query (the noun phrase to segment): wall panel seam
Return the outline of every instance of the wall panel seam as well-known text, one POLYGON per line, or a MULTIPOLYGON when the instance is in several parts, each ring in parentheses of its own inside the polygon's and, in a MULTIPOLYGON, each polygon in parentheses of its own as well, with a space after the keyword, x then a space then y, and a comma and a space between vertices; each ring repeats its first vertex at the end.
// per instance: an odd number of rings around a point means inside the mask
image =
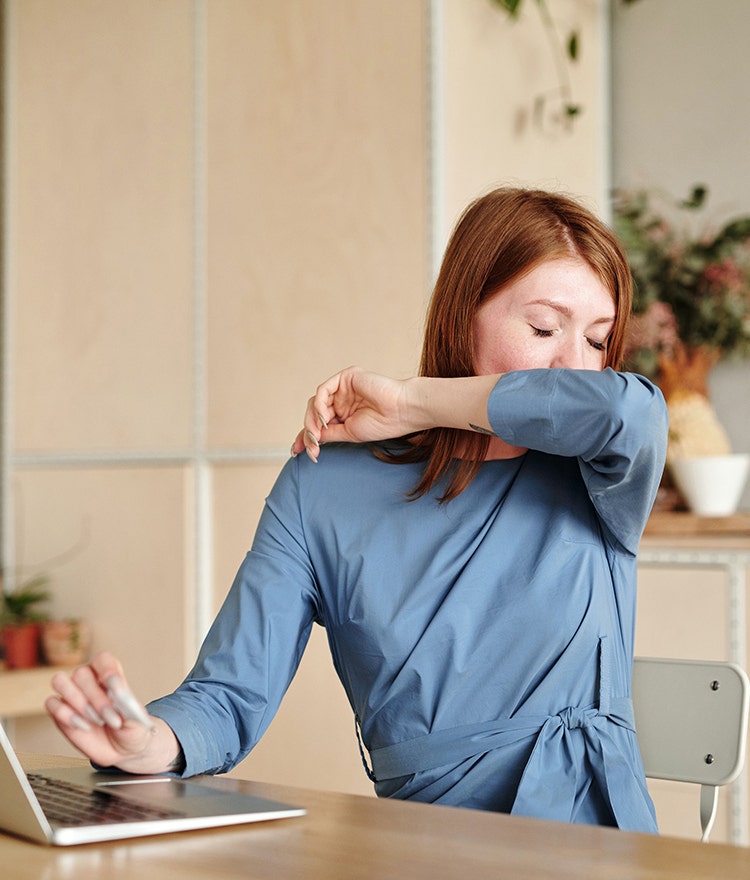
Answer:
POLYGON ((16 103, 15 50, 14 30, 15 18, 14 0, 5 0, 0 9, 3 19, 2 35, 3 43, 3 143, 2 196, 3 276, 0 308, 2 308, 2 339, 0 343, 2 359, 2 411, 0 415, 0 440, 2 447, 0 466, 0 532, 2 536, 2 566, 5 576, 3 583, 5 589, 11 588, 15 566, 15 540, 13 474, 14 420, 14 390, 11 378, 15 340, 12 327, 14 322, 13 298, 15 263, 14 230, 12 216, 15 199, 14 169, 15 161, 14 141, 12 134, 16 103))

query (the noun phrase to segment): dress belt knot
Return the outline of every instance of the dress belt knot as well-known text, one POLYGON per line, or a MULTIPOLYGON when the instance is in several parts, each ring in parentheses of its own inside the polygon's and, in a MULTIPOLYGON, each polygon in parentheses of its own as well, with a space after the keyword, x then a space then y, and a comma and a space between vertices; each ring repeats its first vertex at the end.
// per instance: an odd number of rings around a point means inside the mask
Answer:
POLYGON ((558 713, 558 717, 566 728, 570 730, 580 728, 585 728, 591 725, 598 715, 598 711, 590 708, 584 709, 573 707, 569 707, 558 713))

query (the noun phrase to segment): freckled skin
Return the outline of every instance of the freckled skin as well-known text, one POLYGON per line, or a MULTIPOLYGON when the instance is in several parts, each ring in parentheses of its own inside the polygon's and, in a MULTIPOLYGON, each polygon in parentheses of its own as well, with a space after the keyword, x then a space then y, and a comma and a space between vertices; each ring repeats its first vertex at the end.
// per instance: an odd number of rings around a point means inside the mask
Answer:
MULTIPOLYGON (((474 340, 477 375, 488 375, 523 369, 558 368, 603 370, 606 358, 606 343, 615 320, 615 304, 609 291, 586 262, 572 258, 545 262, 496 293, 483 303, 476 314, 474 326, 474 340)), ((508 457, 508 447, 498 438, 493 438, 487 458, 508 457)))

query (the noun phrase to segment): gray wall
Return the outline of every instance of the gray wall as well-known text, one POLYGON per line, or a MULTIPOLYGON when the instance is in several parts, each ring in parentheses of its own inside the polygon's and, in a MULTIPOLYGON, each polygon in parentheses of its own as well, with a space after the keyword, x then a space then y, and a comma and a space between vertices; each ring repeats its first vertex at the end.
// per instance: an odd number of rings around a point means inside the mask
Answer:
MULTIPOLYGON (((704 183, 710 188, 710 220, 719 222, 739 213, 750 213, 750 101, 747 94, 750 81, 750 0, 641 0, 631 6, 613 0, 612 44, 613 182, 615 186, 664 188, 678 197, 686 194, 693 183, 704 183)), ((718 364, 711 377, 712 400, 737 452, 750 452, 750 361, 718 364)), ((743 497, 742 508, 750 508, 750 486, 743 497)))

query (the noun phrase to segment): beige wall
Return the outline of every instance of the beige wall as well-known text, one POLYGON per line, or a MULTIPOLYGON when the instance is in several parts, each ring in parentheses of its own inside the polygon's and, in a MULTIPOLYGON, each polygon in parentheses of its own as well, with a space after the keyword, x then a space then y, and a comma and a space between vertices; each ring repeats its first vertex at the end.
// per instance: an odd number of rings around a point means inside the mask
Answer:
MULTIPOLYGON (((544 132, 515 124, 537 94, 557 82, 534 7, 514 26, 487 0, 158 0, 11 0, 6 5, 6 356, 5 456, 7 472, 4 559, 26 568, 50 561, 55 612, 90 617, 96 646, 120 653, 138 693, 146 700, 171 687, 187 669, 201 634, 249 544, 262 502, 289 448, 314 383, 352 361, 401 376, 414 371, 435 249, 465 202, 497 182, 511 180, 560 186, 602 205, 606 173, 600 1, 560 0, 561 23, 581 21, 585 51, 575 85, 586 112, 572 132, 544 132)), ((317 628, 299 675, 266 739, 241 768, 245 776, 369 793, 359 760, 350 712, 330 667, 324 633, 317 628)), ((62 749, 62 742, 46 721, 18 722, 15 735, 23 748, 62 749)))
POLYGON ((536 4, 526 3, 520 20, 511 24, 491 0, 467 3, 463 0, 445 0, 444 32, 445 58, 443 71, 445 99, 443 140, 445 209, 450 224, 470 198, 499 183, 523 183, 558 189, 583 197, 593 209, 606 214, 609 194, 608 55, 605 37, 608 4, 602 0, 561 0, 548 4, 561 42, 572 29, 579 31, 581 51, 578 62, 567 65, 573 99, 583 109, 579 117, 568 127, 558 121, 560 77, 536 4), (534 108, 539 98, 545 98, 541 124, 535 123, 534 108))

